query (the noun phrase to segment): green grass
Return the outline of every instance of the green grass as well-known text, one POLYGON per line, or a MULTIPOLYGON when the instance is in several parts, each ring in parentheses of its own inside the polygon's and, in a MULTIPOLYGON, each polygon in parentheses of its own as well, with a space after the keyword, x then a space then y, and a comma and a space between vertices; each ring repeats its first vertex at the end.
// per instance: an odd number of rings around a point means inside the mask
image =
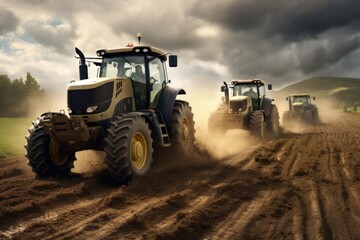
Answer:
POLYGON ((0 158, 8 157, 12 156, 21 155, 25 153, 24 145, 26 141, 25 137, 28 133, 27 129, 31 126, 31 120, 26 118, 0 118, 0 158))

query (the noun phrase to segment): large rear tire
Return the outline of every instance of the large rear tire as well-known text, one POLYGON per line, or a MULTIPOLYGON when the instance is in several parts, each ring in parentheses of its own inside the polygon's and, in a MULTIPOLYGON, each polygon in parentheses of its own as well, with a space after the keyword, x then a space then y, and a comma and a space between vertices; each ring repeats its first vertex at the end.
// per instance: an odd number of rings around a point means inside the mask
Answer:
POLYGON ((279 128, 279 115, 278 110, 276 106, 272 104, 271 106, 270 113, 268 117, 266 122, 267 126, 267 130, 274 136, 278 136, 280 131, 279 128))
POLYGON ((310 125, 314 124, 314 119, 312 111, 306 111, 303 116, 304 118, 304 122, 307 124, 312 124, 310 125))
POLYGON ((192 153, 194 148, 195 134, 193 115, 189 103, 184 101, 176 100, 174 106, 172 114, 172 118, 170 132, 170 136, 171 140, 172 148, 175 152, 182 154, 187 154, 192 153))
POLYGON ((126 184, 136 176, 140 176, 145 174, 149 171, 151 163, 153 160, 152 156, 153 152, 151 133, 148 124, 142 116, 138 114, 129 114, 117 118, 111 122, 111 126, 108 130, 108 134, 105 139, 106 145, 104 149, 106 153, 106 162, 112 178, 118 183, 122 184, 126 184))
POLYGON ((64 154, 60 152, 60 144, 52 140, 49 135, 45 131, 43 124, 44 122, 48 121, 49 117, 48 115, 43 115, 36 120, 29 129, 29 133, 26 137, 27 143, 25 144, 26 152, 25 156, 28 158, 28 164, 37 175, 42 178, 53 177, 59 176, 68 175, 73 167, 74 167, 73 163, 76 159, 75 157, 75 153, 64 154))
POLYGON ((249 124, 250 130, 256 137, 263 138, 265 137, 265 129, 264 114, 260 111, 255 111, 253 112, 252 112, 249 118, 249 124))

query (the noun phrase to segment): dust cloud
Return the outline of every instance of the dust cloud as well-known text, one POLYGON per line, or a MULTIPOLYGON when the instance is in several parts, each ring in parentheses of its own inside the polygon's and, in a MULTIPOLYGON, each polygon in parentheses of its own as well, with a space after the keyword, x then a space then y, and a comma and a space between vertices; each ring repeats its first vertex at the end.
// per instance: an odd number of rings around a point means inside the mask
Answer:
POLYGON ((196 94, 191 94, 192 88, 186 91, 191 93, 188 95, 181 96, 181 99, 188 101, 192 109, 194 116, 196 133, 195 134, 197 145, 199 145, 207 151, 214 159, 220 159, 250 151, 259 141, 251 135, 248 131, 242 130, 229 130, 223 136, 215 138, 209 136, 208 129, 208 120, 211 113, 215 111, 222 102, 221 97, 222 95, 220 91, 216 88, 212 91, 204 89, 198 90, 196 94))
POLYGON ((28 109, 26 118, 27 117, 35 120, 37 117, 44 113, 49 112, 59 112, 63 110, 67 113, 67 103, 66 92, 63 93, 63 94, 55 96, 54 95, 43 97, 45 98, 31 98, 27 99, 22 107, 26 107, 28 109))
POLYGON ((78 173, 83 173, 90 174, 97 173, 102 171, 106 168, 105 157, 105 152, 101 151, 89 150, 85 150, 87 151, 81 151, 76 153, 76 157, 77 159, 74 163, 74 167, 73 172, 78 173))

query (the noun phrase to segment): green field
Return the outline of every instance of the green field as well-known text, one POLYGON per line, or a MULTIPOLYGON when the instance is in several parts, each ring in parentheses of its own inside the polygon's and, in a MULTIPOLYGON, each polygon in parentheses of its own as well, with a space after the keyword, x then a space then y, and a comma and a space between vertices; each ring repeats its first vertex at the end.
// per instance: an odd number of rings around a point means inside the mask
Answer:
POLYGON ((31 120, 26 118, 0 118, 0 158, 8 157, 12 156, 21 155, 25 153, 24 143, 26 142, 25 137, 28 133, 27 129, 31 126, 31 120))

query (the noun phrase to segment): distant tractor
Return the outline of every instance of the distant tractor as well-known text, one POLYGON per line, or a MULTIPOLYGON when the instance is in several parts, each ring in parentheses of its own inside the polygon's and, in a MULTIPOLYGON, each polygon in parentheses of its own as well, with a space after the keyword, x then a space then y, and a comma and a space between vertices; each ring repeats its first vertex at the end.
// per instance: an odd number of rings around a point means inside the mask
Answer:
MULTIPOLYGON (((267 135, 271 135, 275 136, 279 134, 279 117, 278 110, 275 104, 272 103, 273 99, 267 98, 265 90, 265 83, 259 79, 253 79, 249 80, 236 80, 229 83, 224 82, 224 86, 221 86, 221 91, 224 92, 223 102, 216 111, 211 114, 209 118, 208 129, 210 135, 224 135, 228 129, 243 129, 251 131, 256 136, 261 138, 267 135)), ((272 85, 268 83, 268 90, 272 90, 272 85)))
MULTIPOLYGON (((306 123, 315 124, 319 122, 318 109, 315 104, 311 104, 311 96, 308 94, 294 94, 286 98, 287 102, 288 101, 289 106, 289 110, 284 112, 283 115, 283 122, 286 124, 294 120, 298 120, 303 122, 306 123)), ((313 97, 313 100, 315 100, 315 97, 313 97)))
POLYGON ((108 170, 113 180, 122 184, 126 184, 136 176, 144 175, 149 171, 153 156, 153 150, 157 151, 161 148, 168 148, 176 154, 188 153, 192 151, 194 142, 194 125, 193 114, 188 102, 175 99, 180 94, 185 94, 184 90, 168 86, 169 81, 166 72, 166 61, 169 60, 170 67, 177 67, 177 55, 170 55, 156 47, 140 45, 140 35, 139 40, 139 46, 128 45, 124 48, 98 50, 96 58, 86 58, 80 50, 75 48, 80 60, 80 81, 73 81, 67 86, 68 117, 64 111, 44 113, 33 123, 26 138, 28 142, 25 146, 28 163, 36 174, 43 178, 67 174, 72 170, 76 152, 89 149, 105 151, 108 170), (98 78, 88 78, 87 62, 92 62, 99 67, 98 78))

